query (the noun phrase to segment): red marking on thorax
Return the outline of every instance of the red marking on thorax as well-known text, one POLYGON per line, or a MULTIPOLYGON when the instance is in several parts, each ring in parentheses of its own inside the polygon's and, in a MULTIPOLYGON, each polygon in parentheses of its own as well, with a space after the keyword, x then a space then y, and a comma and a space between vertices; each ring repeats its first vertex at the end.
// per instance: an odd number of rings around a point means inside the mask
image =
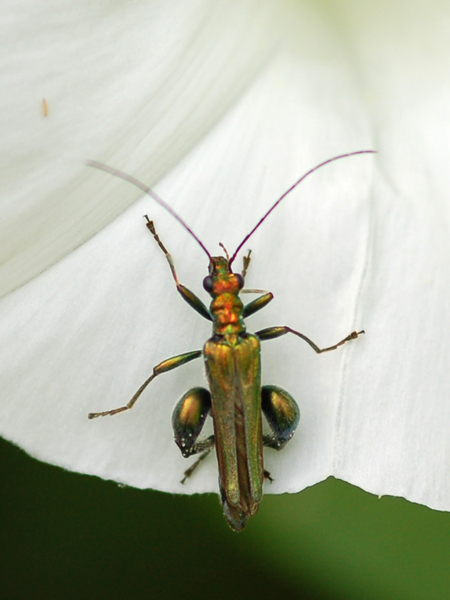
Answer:
POLYGON ((218 296, 227 293, 232 294, 236 294, 239 292, 239 288, 237 279, 233 275, 226 279, 222 279, 215 281, 213 290, 214 294, 218 296))

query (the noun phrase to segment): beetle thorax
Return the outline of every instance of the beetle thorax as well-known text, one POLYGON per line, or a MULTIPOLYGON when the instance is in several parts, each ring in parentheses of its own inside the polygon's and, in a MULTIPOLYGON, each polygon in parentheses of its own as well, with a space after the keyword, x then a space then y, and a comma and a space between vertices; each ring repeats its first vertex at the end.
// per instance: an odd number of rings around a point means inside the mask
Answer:
POLYGON ((210 306, 210 310, 214 324, 213 328, 215 334, 226 337, 231 336, 235 337, 246 331, 242 315, 243 304, 238 295, 243 285, 243 280, 241 276, 231 272, 226 258, 222 257, 213 257, 210 269, 211 286, 210 293, 213 298, 210 306))
POLYGON ((213 318, 213 324, 214 333, 223 336, 234 335, 238 335, 246 331, 242 315, 243 305, 239 297, 235 294, 228 293, 224 293, 214 298, 210 306, 210 311, 213 318))

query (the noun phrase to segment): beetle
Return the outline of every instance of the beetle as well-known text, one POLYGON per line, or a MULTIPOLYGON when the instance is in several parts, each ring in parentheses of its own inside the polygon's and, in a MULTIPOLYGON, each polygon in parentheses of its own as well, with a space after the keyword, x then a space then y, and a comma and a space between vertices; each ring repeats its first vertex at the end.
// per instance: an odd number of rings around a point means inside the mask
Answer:
POLYGON ((263 445, 280 451, 293 436, 299 422, 300 412, 297 403, 289 393, 278 386, 261 384, 261 342, 279 337, 290 333, 302 339, 318 354, 334 350, 346 343, 359 337, 365 331, 354 331, 333 346, 321 348, 305 335, 287 326, 276 326, 263 329, 253 334, 246 331, 245 319, 265 307, 273 298, 273 294, 267 291, 245 306, 240 298, 250 260, 250 250, 244 258, 242 273, 233 272, 232 266, 240 250, 282 200, 310 174, 333 161, 360 154, 375 153, 371 150, 363 150, 333 157, 310 169, 276 201, 239 245, 231 258, 222 244, 225 256, 212 256, 192 230, 177 213, 149 188, 134 177, 96 161, 88 161, 87 164, 130 182, 149 195, 177 219, 199 244, 209 258, 209 274, 203 279, 203 288, 212 297, 209 309, 199 297, 179 282, 173 259, 158 235, 153 222, 146 216, 146 225, 167 259, 177 290, 185 301, 204 318, 212 322, 212 337, 207 340, 202 350, 191 351, 166 359, 154 367, 152 373, 126 405, 112 410, 89 413, 89 419, 114 415, 132 408, 142 393, 155 377, 201 357, 204 361, 209 388, 195 387, 184 394, 175 407, 172 420, 175 441, 185 458, 199 453, 199 459, 185 472, 182 484, 215 446, 218 463, 220 496, 226 520, 233 530, 242 531, 249 517, 255 514, 262 498, 264 479, 273 480, 264 468, 263 445), (214 435, 198 440, 209 413, 213 418, 214 435), (268 422, 270 433, 263 435, 262 413, 268 422))

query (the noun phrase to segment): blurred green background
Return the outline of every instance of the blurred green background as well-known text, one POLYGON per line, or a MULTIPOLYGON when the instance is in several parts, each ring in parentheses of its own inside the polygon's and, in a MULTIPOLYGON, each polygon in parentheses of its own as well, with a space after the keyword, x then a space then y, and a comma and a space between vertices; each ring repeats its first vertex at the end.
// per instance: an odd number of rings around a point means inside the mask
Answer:
POLYGON ((450 514, 437 512, 394 498, 377 498, 347 484, 332 479, 296 495, 265 496, 258 513, 240 534, 233 533, 226 524, 216 495, 180 496, 125 488, 96 478, 70 473, 34 460, 7 442, 0 441, 2 467, 0 509, 1 528, 0 595, 1 599, 44 598, 146 599, 151 598, 216 599, 265 598, 346 599, 429 600, 450 598, 450 514))

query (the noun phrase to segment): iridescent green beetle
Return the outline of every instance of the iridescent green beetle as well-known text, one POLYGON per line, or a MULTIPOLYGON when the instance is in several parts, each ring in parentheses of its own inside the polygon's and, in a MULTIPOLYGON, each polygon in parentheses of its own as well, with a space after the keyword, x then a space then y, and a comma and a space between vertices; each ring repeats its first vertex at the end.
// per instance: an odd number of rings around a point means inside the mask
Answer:
POLYGON ((131 176, 94 161, 87 164, 129 181, 149 195, 174 216, 202 247, 209 259, 209 275, 203 280, 203 286, 212 299, 209 309, 196 295, 179 282, 172 258, 157 234, 153 222, 147 218, 147 226, 167 259, 178 291, 186 302, 204 318, 213 322, 213 335, 205 344, 203 349, 182 354, 165 360, 153 368, 152 374, 141 386, 126 405, 112 410, 88 414, 90 419, 115 414, 132 408, 143 391, 155 377, 203 356, 210 390, 200 387, 189 390, 176 405, 172 420, 175 440, 185 458, 200 453, 198 460, 185 472, 183 483, 215 446, 218 462, 220 494, 225 516, 232 529, 239 531, 243 529, 249 517, 255 514, 262 498, 264 478, 271 480, 270 474, 264 469, 263 445, 280 451, 293 436, 300 418, 298 405, 289 393, 279 387, 270 385, 261 386, 261 363, 260 342, 291 333, 303 339, 318 353, 331 351, 364 333, 354 331, 335 345, 321 349, 305 335, 286 326, 271 327, 258 331, 254 334, 247 333, 244 319, 266 306, 273 298, 272 293, 266 293, 244 306, 239 296, 244 286, 245 277, 250 261, 250 252, 245 256, 242 274, 233 272, 231 267, 242 247, 282 200, 311 173, 330 162, 350 156, 375 152, 366 150, 333 157, 310 170, 283 194, 243 240, 230 258, 225 249, 225 256, 213 257, 199 239, 181 218, 149 188, 131 176), (213 417, 214 435, 202 440, 198 440, 208 414, 213 417), (263 435, 262 412, 272 432, 268 435, 263 435))

